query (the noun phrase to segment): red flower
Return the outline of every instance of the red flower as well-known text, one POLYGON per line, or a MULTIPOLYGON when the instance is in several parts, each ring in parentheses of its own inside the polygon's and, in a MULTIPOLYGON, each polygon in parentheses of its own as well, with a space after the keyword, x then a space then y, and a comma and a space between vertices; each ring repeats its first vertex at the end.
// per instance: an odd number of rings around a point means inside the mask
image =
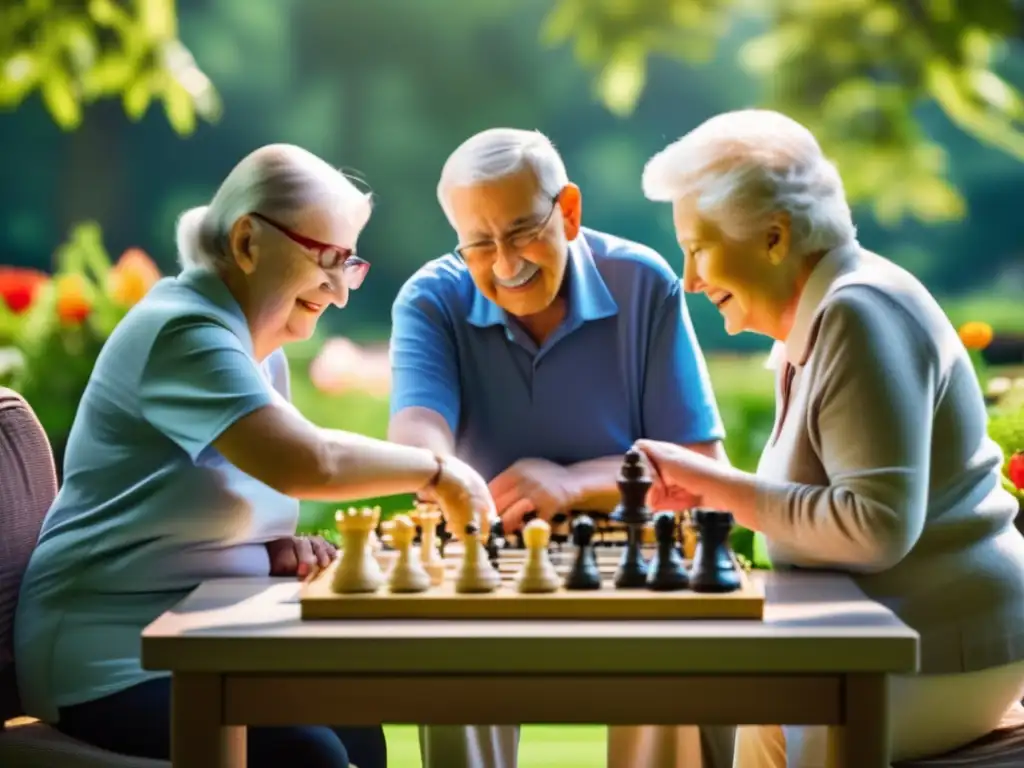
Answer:
POLYGON ((49 276, 41 271, 25 268, 0 266, 0 297, 13 313, 21 313, 25 311, 31 306, 40 287, 49 280, 49 276))
POLYGON ((1009 480, 1017 489, 1024 490, 1024 451, 1017 451, 1010 459, 1007 472, 1009 480))

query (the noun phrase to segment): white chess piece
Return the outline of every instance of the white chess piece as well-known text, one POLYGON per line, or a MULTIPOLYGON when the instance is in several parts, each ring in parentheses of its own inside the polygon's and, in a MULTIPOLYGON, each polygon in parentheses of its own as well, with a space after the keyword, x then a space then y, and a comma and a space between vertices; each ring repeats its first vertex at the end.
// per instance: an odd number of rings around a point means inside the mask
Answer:
POLYGON ((500 585, 501 581, 500 575, 490 563, 485 548, 480 540, 477 525, 470 523, 461 539, 464 546, 464 554, 455 587, 456 593, 487 593, 495 591, 500 585))
POLYGON ((400 593, 412 593, 423 592, 430 588, 431 581, 430 576, 420 562, 419 551, 412 546, 416 527, 407 515, 399 515, 392 519, 391 534, 392 544, 398 552, 398 557, 390 573, 389 586, 391 592, 400 593))
POLYGON ((442 517, 441 511, 435 505, 418 503, 416 511, 412 517, 413 522, 421 528, 421 541, 420 552, 422 565, 429 575, 433 586, 438 586, 443 582, 445 574, 444 564, 439 555, 436 540, 436 529, 442 517))
POLYGON ((335 593, 365 593, 377 591, 383 583, 384 577, 380 567, 373 555, 369 540, 369 536, 375 529, 379 516, 379 508, 373 509, 365 508, 359 510, 350 508, 344 512, 340 510, 336 513, 336 525, 343 538, 342 553, 334 574, 331 587, 335 593))
POLYGON ((528 522, 523 531, 523 538, 526 549, 526 559, 515 581, 517 590, 522 593, 545 593, 557 591, 561 583, 561 579, 550 560, 547 547, 550 540, 550 525, 545 521, 538 518, 528 522))

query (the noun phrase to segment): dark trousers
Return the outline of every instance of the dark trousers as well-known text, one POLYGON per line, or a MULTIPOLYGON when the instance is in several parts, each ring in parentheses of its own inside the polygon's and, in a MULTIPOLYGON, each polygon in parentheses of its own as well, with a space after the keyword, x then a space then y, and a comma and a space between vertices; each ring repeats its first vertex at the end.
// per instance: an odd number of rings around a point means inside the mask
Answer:
MULTIPOLYGON (((170 755, 170 678, 149 681, 104 698, 60 709, 60 720, 56 727, 68 736, 109 751, 131 756, 168 760, 170 755)), ((348 768, 350 763, 361 768, 386 768, 387 762, 385 738, 381 727, 351 727, 304 726, 300 727, 257 727, 247 729, 247 768, 348 768)))

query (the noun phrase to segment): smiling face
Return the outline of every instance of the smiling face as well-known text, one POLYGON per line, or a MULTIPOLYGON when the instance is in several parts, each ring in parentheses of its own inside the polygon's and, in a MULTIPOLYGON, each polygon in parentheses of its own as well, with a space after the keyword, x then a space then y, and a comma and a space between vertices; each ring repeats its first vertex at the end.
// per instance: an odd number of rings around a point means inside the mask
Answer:
POLYGON ((681 200, 673 204, 673 217, 677 238, 684 255, 683 283, 686 291, 704 293, 715 305, 723 317, 727 331, 731 336, 747 330, 781 339, 785 337, 797 291, 799 272, 793 259, 788 259, 790 231, 787 218, 781 215, 773 218, 764 227, 756 228, 749 237, 738 239, 729 236, 714 222, 701 213, 693 200, 681 200))
POLYGON ((568 255, 568 244, 578 233, 581 208, 579 190, 571 184, 562 189, 556 201, 540 189, 532 170, 527 169, 499 180, 450 189, 448 196, 449 209, 459 241, 459 251, 482 294, 514 316, 527 318, 544 312, 554 305, 563 281, 568 255))
MULTIPOLYGON (((237 221, 231 232, 231 244, 236 264, 240 267, 242 303, 252 332, 257 355, 262 357, 283 344, 311 338, 320 317, 330 304, 344 308, 348 299, 352 274, 342 264, 327 269, 322 265, 316 249, 300 245, 280 229, 255 217, 245 216, 237 221)), ((365 209, 350 219, 338 216, 335 209, 325 206, 313 206, 278 222, 292 232, 310 240, 354 250, 359 235, 369 217, 369 202, 365 209)))

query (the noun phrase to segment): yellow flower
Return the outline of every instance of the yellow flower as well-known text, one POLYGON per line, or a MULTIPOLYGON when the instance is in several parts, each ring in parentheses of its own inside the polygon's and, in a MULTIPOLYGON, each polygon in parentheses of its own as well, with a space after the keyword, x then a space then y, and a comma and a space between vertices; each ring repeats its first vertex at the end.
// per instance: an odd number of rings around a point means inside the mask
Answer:
POLYGON ((108 290, 114 301, 123 306, 134 306, 161 277, 159 270, 150 257, 140 249, 133 248, 125 251, 111 270, 108 277, 108 290))
POLYGON ((970 350, 983 350, 988 347, 992 340, 994 335, 992 327, 988 324, 980 321, 970 321, 961 326, 959 333, 960 338, 966 348, 970 350))
POLYGON ((67 325, 80 325, 89 315, 94 305, 89 294, 89 287, 84 277, 78 274, 68 274, 57 277, 55 282, 56 292, 56 311, 61 323, 67 325))

